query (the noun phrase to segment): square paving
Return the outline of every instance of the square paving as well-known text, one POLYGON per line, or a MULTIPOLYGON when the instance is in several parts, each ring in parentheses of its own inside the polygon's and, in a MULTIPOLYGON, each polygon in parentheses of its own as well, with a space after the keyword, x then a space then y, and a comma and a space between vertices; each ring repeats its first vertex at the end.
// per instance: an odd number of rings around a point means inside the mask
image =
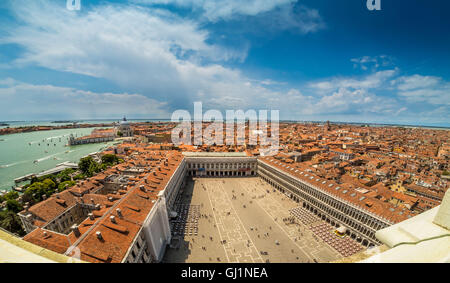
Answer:
POLYGON ((198 229, 198 234, 192 233, 177 233, 180 243, 175 247, 167 249, 163 262, 207 263, 212 262, 252 262, 256 263, 269 262, 328 262, 343 258, 340 254, 312 232, 307 225, 292 217, 291 210, 299 205, 258 178, 199 178, 189 182, 180 195, 175 209, 183 213, 178 219, 178 227, 187 227, 184 221, 188 221, 190 215, 199 215, 194 227, 198 229))

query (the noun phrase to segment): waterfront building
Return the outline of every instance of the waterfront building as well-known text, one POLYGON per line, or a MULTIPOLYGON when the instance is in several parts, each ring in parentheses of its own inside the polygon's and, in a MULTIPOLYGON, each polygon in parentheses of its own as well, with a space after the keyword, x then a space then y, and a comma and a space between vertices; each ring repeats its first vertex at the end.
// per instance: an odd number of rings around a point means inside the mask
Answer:
POLYGON ((120 121, 119 125, 116 129, 116 136, 119 131, 121 133, 122 137, 129 137, 133 136, 133 132, 129 122, 127 120, 125 116, 122 121, 120 121))

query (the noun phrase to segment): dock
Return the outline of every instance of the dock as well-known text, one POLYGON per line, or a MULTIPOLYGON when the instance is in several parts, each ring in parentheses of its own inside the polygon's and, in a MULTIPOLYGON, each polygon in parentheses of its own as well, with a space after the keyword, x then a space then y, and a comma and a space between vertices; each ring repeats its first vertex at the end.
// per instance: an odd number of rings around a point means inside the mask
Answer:
POLYGON ((15 179, 14 182, 16 183, 20 183, 25 181, 30 180, 34 177, 38 177, 37 178, 45 176, 59 173, 65 170, 70 168, 73 169, 78 169, 78 164, 69 162, 63 162, 65 163, 56 164, 58 165, 54 168, 37 174, 29 174, 15 179))

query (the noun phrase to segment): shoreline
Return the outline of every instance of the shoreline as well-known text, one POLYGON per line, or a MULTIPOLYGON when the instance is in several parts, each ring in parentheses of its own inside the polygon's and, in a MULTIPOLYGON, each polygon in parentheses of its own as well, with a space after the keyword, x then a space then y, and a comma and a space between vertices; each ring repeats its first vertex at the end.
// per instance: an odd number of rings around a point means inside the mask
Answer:
POLYGON ((21 186, 26 183, 14 183, 15 179, 31 174, 39 174, 45 171, 55 168, 59 163, 68 162, 78 163, 80 159, 90 154, 102 152, 108 148, 117 145, 120 141, 113 141, 105 143, 99 143, 76 146, 67 146, 66 137, 72 132, 84 135, 89 134, 92 125, 88 124, 91 127, 85 128, 54 129, 46 131, 37 131, 13 134, 6 137, 4 142, 0 142, 0 148, 6 152, 0 166, 0 191, 11 191, 13 187, 21 186), (50 146, 41 145, 41 147, 37 146, 39 141, 52 139, 53 137, 54 142, 49 142, 50 146), (33 160, 40 160, 34 164, 33 160))
MULTIPOLYGON (((24 176, 19 177, 14 180, 13 179, 14 185, 9 189, 4 189, 0 191, 4 191, 8 192, 12 191, 15 191, 22 195, 23 191, 19 190, 17 189, 22 187, 27 184, 23 184, 30 181, 30 179, 26 179, 20 182, 16 182, 16 179, 19 179, 23 177, 32 176, 40 177, 47 176, 51 175, 56 173, 43 174, 52 171, 52 170, 57 168, 71 163, 75 163, 76 162, 65 161, 61 163, 60 163, 53 167, 39 172, 36 172, 30 173, 24 176)), ((83 156, 79 158, 77 164, 81 159, 86 157, 95 155, 100 154, 109 148, 109 147, 114 146, 118 144, 116 140, 115 143, 111 145, 107 145, 98 150, 99 151, 92 152, 83 156)), ((104 143, 100 143, 98 144, 102 144, 104 143)))
POLYGON ((74 125, 52 126, 30 126, 11 128, 4 128, 0 129, 0 136, 16 134, 25 133, 44 131, 60 130, 67 129, 89 128, 104 127, 111 127, 115 126, 111 123, 100 123, 98 124, 80 124, 74 125))

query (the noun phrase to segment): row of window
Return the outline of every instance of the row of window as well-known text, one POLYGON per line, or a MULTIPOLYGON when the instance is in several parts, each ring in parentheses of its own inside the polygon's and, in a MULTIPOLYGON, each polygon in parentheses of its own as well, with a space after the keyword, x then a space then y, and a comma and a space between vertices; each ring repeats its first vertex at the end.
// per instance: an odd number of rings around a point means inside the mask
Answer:
POLYGON ((198 169, 202 168, 207 169, 239 169, 248 168, 255 169, 257 165, 255 162, 241 163, 236 163, 232 162, 234 163, 208 163, 204 164, 194 163, 189 163, 188 166, 189 169, 198 169))
MULTIPOLYGON (((332 198, 327 195, 317 191, 304 184, 290 178, 283 178, 283 180, 291 184, 287 184, 290 185, 296 189, 295 193, 299 193, 305 196, 298 188, 299 187, 309 195, 322 202, 328 205, 328 206, 322 206, 328 210, 329 210, 329 206, 336 208, 340 212, 342 212, 351 217, 362 223, 370 229, 376 231, 389 225, 383 223, 376 219, 374 219, 370 216, 366 214, 344 204, 332 198)), ((262 165, 261 167, 278 175, 278 172, 268 166, 262 165)), ((356 222, 355 224, 351 226, 357 226, 356 222)), ((347 219, 344 216, 343 219, 347 219)), ((365 227, 361 227, 362 230, 365 227)))

